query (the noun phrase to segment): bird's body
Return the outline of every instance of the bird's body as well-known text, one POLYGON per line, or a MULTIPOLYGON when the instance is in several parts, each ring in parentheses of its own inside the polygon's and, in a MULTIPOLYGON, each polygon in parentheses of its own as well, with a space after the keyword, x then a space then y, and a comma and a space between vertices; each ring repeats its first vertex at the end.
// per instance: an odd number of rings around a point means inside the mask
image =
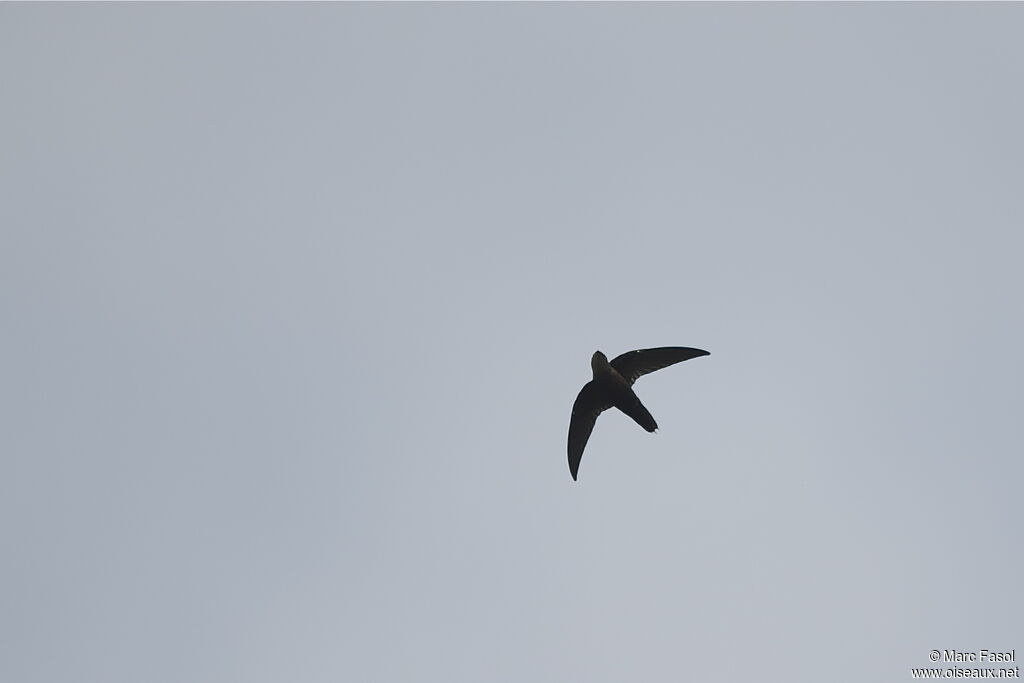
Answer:
POLYGON ((635 350, 621 355, 609 362, 606 356, 600 351, 593 353, 591 364, 594 378, 580 390, 573 407, 568 436, 568 458, 571 475, 576 480, 583 452, 597 418, 603 411, 613 407, 617 408, 630 417, 648 432, 657 430, 657 423, 632 389, 633 383, 641 376, 676 363, 700 356, 709 355, 707 351, 686 347, 662 347, 660 348, 635 350))

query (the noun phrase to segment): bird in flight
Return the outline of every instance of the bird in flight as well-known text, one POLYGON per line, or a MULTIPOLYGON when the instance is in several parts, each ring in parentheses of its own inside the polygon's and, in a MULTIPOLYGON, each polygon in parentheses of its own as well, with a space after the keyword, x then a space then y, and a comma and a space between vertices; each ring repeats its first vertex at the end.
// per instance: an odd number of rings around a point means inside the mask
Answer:
POLYGON ((634 392, 632 386, 639 377, 674 364, 694 358, 709 355, 708 351, 686 347, 662 347, 629 351, 609 361, 601 351, 594 352, 591 361, 593 379, 583 386, 574 403, 568 433, 568 462, 571 475, 576 480, 583 452, 599 415, 604 411, 615 406, 649 432, 655 432, 658 424, 634 392))

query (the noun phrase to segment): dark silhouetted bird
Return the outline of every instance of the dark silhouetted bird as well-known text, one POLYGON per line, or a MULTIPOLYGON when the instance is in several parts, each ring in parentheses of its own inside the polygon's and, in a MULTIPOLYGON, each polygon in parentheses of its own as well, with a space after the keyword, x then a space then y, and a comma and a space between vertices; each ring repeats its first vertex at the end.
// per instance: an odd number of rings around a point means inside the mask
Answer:
POLYGON ((630 351, 615 358, 610 362, 601 351, 595 351, 591 360, 593 379, 583 386, 574 402, 568 435, 568 463, 572 478, 576 480, 583 452, 600 413, 612 407, 617 408, 630 417, 648 432, 655 432, 658 424, 631 388, 639 377, 671 365, 697 357, 710 355, 706 350, 684 347, 662 347, 630 351))

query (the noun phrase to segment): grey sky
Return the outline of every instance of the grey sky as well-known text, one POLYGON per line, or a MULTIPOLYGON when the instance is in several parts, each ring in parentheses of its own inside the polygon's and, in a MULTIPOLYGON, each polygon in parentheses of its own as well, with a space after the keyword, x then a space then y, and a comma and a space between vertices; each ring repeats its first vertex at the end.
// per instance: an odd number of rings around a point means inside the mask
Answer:
POLYGON ((1024 649, 1021 540, 1024 166, 1024 6, 1018 4, 668 5, 559 4, 47 5, 0 5, 0 278, 2 462, 0 481, 0 679, 13 682, 542 681, 907 680, 932 649, 1024 649), (565 439, 572 399, 590 376, 589 355, 662 345, 698 346, 713 354, 642 378, 635 388, 662 428, 653 437, 615 411, 600 418, 574 485, 566 468, 565 439))

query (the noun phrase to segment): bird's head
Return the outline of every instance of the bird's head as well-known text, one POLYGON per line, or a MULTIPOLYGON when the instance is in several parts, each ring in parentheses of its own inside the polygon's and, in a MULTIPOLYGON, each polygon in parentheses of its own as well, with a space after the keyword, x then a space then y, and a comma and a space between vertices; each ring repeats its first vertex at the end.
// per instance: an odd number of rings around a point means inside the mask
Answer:
POLYGON ((608 367, 609 364, 606 356, 600 351, 595 351, 592 357, 591 362, 592 369, 596 374, 602 369, 608 367))

